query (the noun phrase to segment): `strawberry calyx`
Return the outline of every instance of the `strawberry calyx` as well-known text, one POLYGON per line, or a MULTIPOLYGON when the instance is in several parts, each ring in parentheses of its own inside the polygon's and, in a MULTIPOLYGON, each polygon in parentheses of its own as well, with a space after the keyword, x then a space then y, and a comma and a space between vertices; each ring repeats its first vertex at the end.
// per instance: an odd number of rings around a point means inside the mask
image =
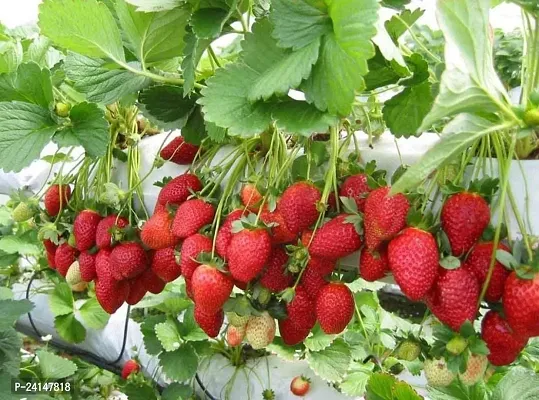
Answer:
POLYGON ((240 219, 233 222, 232 225, 232 230, 231 228, 232 233, 238 233, 244 230, 249 230, 253 231, 254 230, 263 229, 268 230, 277 225, 274 223, 267 224, 260 220, 257 215, 253 213, 246 214, 248 215, 243 215, 240 219))

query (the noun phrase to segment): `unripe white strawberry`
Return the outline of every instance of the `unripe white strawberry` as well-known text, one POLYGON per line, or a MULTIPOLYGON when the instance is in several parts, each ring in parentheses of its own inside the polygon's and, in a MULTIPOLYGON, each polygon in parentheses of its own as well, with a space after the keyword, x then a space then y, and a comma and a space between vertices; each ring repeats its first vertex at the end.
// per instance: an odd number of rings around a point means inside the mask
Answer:
POLYGON ((270 316, 268 312, 264 311, 260 316, 251 316, 247 324, 246 333, 246 338, 250 345, 255 349, 261 349, 272 343, 275 336, 276 328, 275 320, 270 316))
POLYGON ((454 380, 455 376, 448 368, 446 363, 444 359, 430 360, 426 360, 424 364, 424 369, 425 375, 429 385, 435 387, 444 387, 449 385, 454 380))
POLYGON ((69 268, 66 275, 66 282, 72 287, 78 284, 83 281, 81 275, 79 263, 78 261, 74 261, 69 268))

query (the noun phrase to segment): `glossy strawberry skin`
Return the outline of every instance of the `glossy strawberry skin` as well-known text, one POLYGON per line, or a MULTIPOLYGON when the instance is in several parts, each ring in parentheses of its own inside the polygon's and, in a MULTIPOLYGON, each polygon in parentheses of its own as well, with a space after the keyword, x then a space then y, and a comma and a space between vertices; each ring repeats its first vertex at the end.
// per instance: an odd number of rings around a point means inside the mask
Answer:
POLYGON ((307 292, 307 290, 302 287, 297 287, 295 295, 292 301, 286 305, 287 313, 287 320, 290 320, 293 325, 298 329, 306 332, 306 336, 314 326, 316 322, 315 304, 307 292))
MULTIPOLYGON (((493 250, 493 242, 482 242, 484 243, 479 243, 472 249, 463 266, 466 269, 473 273, 481 286, 483 286, 487 276, 491 261, 493 250)), ((489 302, 498 302, 502 297, 506 280, 510 273, 502 264, 496 261, 494 267, 485 296, 485 299, 489 302)), ((509 248, 503 244, 499 243, 498 249, 510 252, 509 248)))
POLYGON ((427 306, 438 319, 455 331, 459 331, 463 323, 467 320, 471 322, 475 320, 477 312, 477 306, 480 288, 478 282, 472 274, 460 266, 459 268, 452 270, 446 270, 441 268, 438 279, 432 289, 425 298, 427 306))
POLYGON ((44 199, 44 207, 48 214, 52 217, 57 216, 61 209, 65 208, 71 197, 71 190, 70 186, 66 185, 51 185, 45 194, 44 199))
POLYGON ((96 244, 96 236, 98 224, 102 219, 100 215, 96 212, 91 210, 82 210, 75 218, 73 227, 73 231, 76 242, 76 246, 79 251, 85 251, 90 249, 96 244))
POLYGON ((310 255, 307 267, 312 269, 318 272, 318 274, 322 276, 326 276, 330 274, 334 271, 337 262, 333 259, 322 258, 310 255))
POLYGON ((203 227, 212 222, 215 214, 215 208, 210 204, 201 199, 192 199, 186 201, 179 206, 173 221, 171 229, 173 234, 180 239, 184 239, 198 232, 203 227))
POLYGON ((190 279, 196 269, 201 263, 195 260, 202 252, 211 253, 212 249, 212 240, 206 236, 197 233, 190 236, 184 240, 181 249, 181 258, 180 265, 183 276, 190 279))
POLYGON ((180 239, 173 234, 171 230, 171 226, 173 219, 167 211, 161 211, 153 214, 146 222, 143 226, 140 235, 142 241, 148 248, 156 250, 174 246, 179 243, 180 239))
POLYGON ((130 280, 124 281, 129 283, 129 293, 126 299, 126 303, 130 305, 134 305, 140 302, 147 293, 147 288, 144 283, 140 278, 143 275, 139 275, 139 276, 130 280))
POLYGON ((97 277, 96 272, 96 267, 95 263, 96 259, 96 254, 91 254, 87 251, 80 253, 78 260, 79 262, 81 277, 83 281, 87 282, 91 282, 97 277))
POLYGON ((341 214, 324 224, 315 234, 311 241, 309 248, 310 254, 314 256, 329 259, 336 259, 344 257, 351 254, 360 249, 362 243, 360 235, 357 232, 354 224, 347 221, 349 215, 345 214, 341 214))
POLYGON ((365 249, 361 252, 359 264, 359 271, 360 277, 367 281, 372 282, 376 281, 385 277, 386 274, 390 271, 388 255, 386 250, 374 251, 375 252, 365 249))
POLYGON ((97 226, 96 233, 96 244, 99 249, 107 248, 111 247, 112 243, 112 237, 111 230, 118 229, 126 228, 129 224, 128 220, 123 217, 118 217, 115 213, 102 219, 97 226))
POLYGON ((321 198, 321 193, 315 186, 307 182, 298 182, 288 187, 283 193, 278 205, 278 210, 283 217, 287 227, 291 233, 297 234, 315 223, 319 215, 317 208, 317 204, 321 198))
POLYGON ((112 251, 110 257, 111 272, 114 278, 119 281, 121 280, 134 278, 146 270, 148 266, 148 257, 141 245, 135 242, 127 242, 117 245, 112 251))
POLYGON ((320 290, 316 302, 316 317, 323 331, 327 334, 339 334, 345 329, 351 320, 354 313, 355 301, 352 293, 348 287, 344 284, 339 282, 332 282, 320 290))
POLYGON ((489 352, 488 359, 493 365, 498 366, 508 365, 514 362, 527 343, 527 338, 520 337, 514 333, 507 322, 496 312, 491 309, 484 317, 482 321, 481 336, 487 345, 489 352))
POLYGON ((165 282, 171 282, 178 278, 181 274, 181 266, 177 263, 176 258, 175 247, 168 247, 170 248, 161 249, 154 251, 151 258, 151 268, 158 277, 165 282))
POLYGON ((113 279, 110 262, 110 258, 111 250, 109 249, 100 249, 96 255, 95 262, 96 280, 98 279, 109 278, 113 279))
POLYGON ((57 249, 55 253, 55 261, 56 269, 64 278, 66 275, 68 270, 71 265, 76 259, 78 255, 78 250, 70 246, 67 242, 63 242, 65 243, 60 244, 57 249))
POLYGON ((369 193, 365 202, 365 213, 364 218, 365 240, 367 249, 374 250, 378 248, 383 242, 391 239, 406 227, 406 220, 410 205, 408 200, 404 195, 400 194, 389 196, 390 187, 381 187, 369 193))
POLYGON ((212 315, 217 313, 228 299, 231 293, 234 284, 230 277, 218 270, 207 265, 200 265, 195 271, 191 279, 193 298, 196 306, 200 308, 204 313, 212 315))
POLYGON ((310 330, 309 330, 296 326, 291 319, 287 318, 287 319, 278 321, 280 335, 284 343, 289 346, 293 346, 302 342, 309 336, 310 330))
POLYGON ((162 292, 166 286, 166 282, 162 280, 159 276, 155 274, 151 268, 148 268, 139 276, 140 280, 145 282, 145 285, 148 291, 153 294, 158 294, 162 292))
POLYGON ((258 212, 263 199, 263 197, 258 190, 254 184, 248 183, 243 186, 240 192, 241 201, 244 207, 253 212, 258 212))
POLYGON ((520 279, 513 270, 507 279, 502 300, 504 310, 506 318, 510 326, 516 334, 522 337, 534 337, 539 336, 539 274, 536 274, 534 278, 529 280, 520 279))
POLYGON ((224 320, 224 313, 221 309, 217 313, 211 314, 206 313, 200 308, 195 305, 194 316, 195 320, 200 327, 209 337, 214 338, 218 336, 224 320))
POLYGON ((265 224, 275 224, 270 228, 272 243, 276 245, 281 244, 291 243, 295 241, 298 236, 292 232, 288 229, 284 218, 278 210, 271 212, 266 210, 261 213, 260 218, 265 224))
POLYGON ((121 375, 123 379, 127 379, 130 374, 138 372, 140 368, 139 364, 134 360, 128 360, 124 366, 122 370, 122 371, 121 375))
POLYGON ((490 221, 490 209, 488 203, 479 194, 467 192, 462 192, 453 195, 447 199, 442 208, 440 219, 442 228, 446 233, 450 243, 453 255, 460 256, 467 253, 480 238, 490 221))
POLYGON ((52 269, 56 269, 55 258, 55 254, 58 246, 50 240, 46 238, 43 242, 44 247, 45 247, 47 259, 49 266, 52 269))
POLYGON ((327 285, 328 281, 311 265, 307 265, 301 277, 301 285, 306 291, 309 297, 315 302, 321 289, 327 285))
POLYGON ((268 260, 267 265, 262 274, 259 281, 260 284, 271 291, 277 293, 289 287, 293 282, 293 278, 291 274, 287 273, 286 266, 288 259, 286 252, 282 247, 274 247, 268 260))
POLYGON ((310 388, 310 383, 308 380, 304 379, 305 378, 301 376, 299 377, 295 377, 291 382, 290 389, 292 393, 296 396, 305 396, 309 390, 310 388))
POLYGON ((192 195, 192 192, 199 192, 202 188, 202 184, 197 176, 192 174, 186 173, 175 178, 168 182, 161 190, 158 196, 157 203, 162 205, 171 204, 179 205, 186 201, 188 197, 192 195))
POLYGON ((355 202, 359 211, 362 212, 364 211, 366 198, 368 194, 372 189, 368 186, 366 174, 358 174, 347 177, 341 186, 339 192, 339 197, 345 197, 352 198, 355 202))
POLYGON ((263 269, 271 253, 271 240, 267 231, 262 229, 250 230, 245 229, 233 235, 227 251, 229 269, 233 278, 241 282, 248 282, 256 277, 263 269))
POLYGON ((164 159, 175 163, 179 165, 187 165, 192 163, 200 147, 186 142, 183 137, 180 136, 173 139, 170 143, 163 147, 160 153, 160 157, 164 159))
POLYGON ((128 281, 117 281, 110 275, 108 276, 104 276, 97 279, 95 285, 96 298, 105 311, 110 314, 114 314, 121 306, 128 297, 130 287, 128 281))
POLYGON ((219 230, 217 234, 216 241, 216 251, 219 256, 225 260, 226 260, 227 256, 227 250, 231 240, 234 234, 232 232, 232 226, 233 222, 239 220, 243 214, 243 210, 234 210, 225 218, 224 222, 219 230))
POLYGON ((438 276, 439 261, 439 257, 437 245, 433 235, 426 231, 415 228, 406 228, 402 233, 389 242, 388 249, 388 257, 389 265, 396 282, 407 297, 414 301, 421 300, 433 286, 438 276))

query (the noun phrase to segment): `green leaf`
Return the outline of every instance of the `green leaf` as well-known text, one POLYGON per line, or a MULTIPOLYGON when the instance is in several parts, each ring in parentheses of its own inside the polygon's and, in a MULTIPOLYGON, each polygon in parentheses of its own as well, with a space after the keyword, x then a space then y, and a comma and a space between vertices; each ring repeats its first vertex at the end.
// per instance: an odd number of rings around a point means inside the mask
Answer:
POLYGON ((385 27, 388 33, 391 37, 395 41, 403 34, 408 30, 407 26, 411 26, 423 15, 425 11, 419 8, 412 11, 410 10, 405 10, 400 13, 398 17, 395 15, 385 22, 385 27))
POLYGON ((206 128, 203 116, 200 109, 200 106, 196 106, 188 118, 187 122, 182 130, 182 135, 186 141, 186 142, 197 145, 200 145, 203 139, 207 136, 206 132, 206 128))
POLYGON ((276 336, 271 344, 266 347, 267 350, 275 354, 282 359, 289 361, 295 360, 296 351, 301 349, 302 347, 301 345, 291 346, 286 345, 281 337, 276 336))
POLYGON ((72 376, 77 371, 77 367, 75 363, 71 361, 44 350, 37 350, 36 354, 39 360, 39 368, 44 379, 57 380, 72 376))
POLYGON ((203 39, 211 39, 217 37, 221 31, 225 22, 228 19, 229 13, 225 10, 221 8, 201 8, 193 13, 190 23, 197 37, 203 39))
POLYGON ((50 39, 57 45, 64 48, 90 57, 101 58, 109 58, 117 62, 125 62, 125 59, 121 35, 112 14, 105 4, 96 0, 75 1, 65 0, 46 0, 39 7, 39 25, 42 33, 50 39))
POLYGON ((367 385, 367 394, 366 398, 370 400, 393 400, 392 389, 396 382, 396 378, 391 375, 383 373, 374 373, 370 378, 367 385))
POLYGON ((36 255, 40 254, 41 250, 37 244, 19 236, 10 235, 0 238, 0 250, 8 254, 36 255))
POLYGON ((166 319, 165 315, 152 315, 145 318, 141 325, 141 331, 143 335, 144 345, 147 353, 151 355, 156 355, 160 353, 163 349, 159 340, 156 335, 155 330, 155 326, 160 323, 164 322, 166 319))
POLYGON ((531 371, 521 367, 515 367, 510 369, 508 373, 502 379, 498 384, 492 396, 492 400, 530 400, 539 398, 539 376, 531 371))
POLYGON ((50 164, 54 164, 62 162, 62 163, 67 162, 73 162, 73 158, 64 153, 60 152, 58 152, 51 155, 48 155, 41 158, 41 160, 42 160, 50 164))
POLYGON ((360 90, 364 88, 363 76, 368 72, 367 60, 375 55, 371 39, 376 33, 376 27, 378 4, 377 0, 328 0, 329 14, 333 22, 334 33, 327 34, 323 38, 319 58, 312 71, 311 75, 303 87, 307 100, 314 103, 321 110, 328 110, 331 114, 350 115, 356 90, 360 90))
POLYGON ((191 386, 174 382, 166 387, 161 396, 161 400, 178 400, 189 399, 193 394, 193 390, 191 386))
POLYGON ((134 6, 128 4, 123 0, 116 0, 116 11, 123 32, 129 43, 129 48, 143 64, 159 61, 181 56, 184 46, 183 38, 190 14, 187 8, 176 8, 172 10, 159 12, 137 12, 134 6))
POLYGON ((312 331, 312 335, 307 338, 304 342, 306 348, 311 351, 319 351, 329 347, 336 337, 336 335, 329 335, 324 333, 318 324, 317 324, 312 331))
POLYGON ((343 393, 349 396, 354 397, 361 397, 365 395, 366 389, 367 384, 372 373, 373 365, 372 363, 365 365, 355 363, 358 368, 354 372, 347 374, 343 381, 341 382, 339 386, 343 393))
POLYGON ((15 42, 7 41, 5 42, 0 42, 0 73, 10 73, 15 71, 20 63, 23 61, 23 50, 22 46, 20 42, 15 42))
POLYGON ((79 343, 84 341, 86 337, 86 331, 83 325, 76 319, 74 314, 72 313, 70 314, 55 316, 54 325, 60 336, 65 340, 71 343, 79 343))
POLYGON ((17 71, 12 74, 0 75, 0 101, 18 101, 36 104, 47 108, 53 103, 54 99, 50 74, 49 70, 40 68, 37 64, 32 62, 22 64, 18 67, 17 71))
POLYGON ((204 121, 208 137, 210 137, 214 142, 218 143, 222 143, 224 140, 226 136, 226 129, 218 126, 217 125, 213 123, 208 121, 204 121))
POLYGON ((20 373, 19 366, 20 368, 20 350, 23 346, 22 337, 13 329, 8 329, 6 330, 0 331, 0 372, 4 371, 14 377, 18 376, 20 373))
POLYGON ((182 338, 187 341, 196 341, 207 340, 208 337, 196 322, 194 318, 194 307, 189 307, 184 314, 183 320, 180 326, 180 333, 182 338))
POLYGON ((191 379, 197 371, 198 365, 198 357, 193 347, 189 344, 184 344, 179 348, 172 352, 163 352, 159 357, 160 363, 166 376, 171 379, 182 382, 191 379))
POLYGON ((448 162, 454 157, 460 154, 466 149, 475 141, 487 134, 497 130, 495 126, 489 121, 480 117, 466 114, 462 114, 449 123, 444 130, 444 135, 441 140, 420 159, 417 163, 410 167, 392 187, 392 193, 397 193, 405 191, 420 184, 424 180, 435 170, 448 162))
POLYGON ((314 132, 326 132, 329 126, 337 123, 337 118, 320 111, 306 102, 302 101, 295 101, 291 99, 287 99, 282 101, 274 103, 273 107, 272 118, 276 121, 277 125, 281 127, 288 132, 300 134, 308 137, 314 132))
POLYGON ((52 120, 51 115, 49 110, 38 105, 13 101, 15 102, 0 102, 0 167, 7 171, 19 171, 28 165, 34 160, 38 159, 41 151, 50 140, 57 127, 56 123, 52 120))
POLYGON ((84 102, 75 105, 71 110, 69 116, 71 123, 68 127, 58 132, 54 137, 54 141, 62 147, 66 147, 80 145, 84 147, 87 156, 92 157, 98 157, 105 154, 109 141, 109 136, 108 123, 105 119, 104 111, 95 104, 84 102))
POLYGON ((210 39, 199 39, 193 32, 188 32, 184 38, 185 43, 184 52, 184 57, 181 66, 185 83, 183 87, 183 93, 185 97, 193 90, 196 78, 196 69, 204 52, 210 44, 212 40, 210 39))
POLYGON ((445 46, 445 55, 446 69, 442 76, 439 94, 430 113, 426 117, 419 130, 423 131, 428 129, 436 122, 444 118, 464 112, 469 113, 478 112, 482 113, 498 111, 502 97, 507 98, 507 94, 500 80, 496 74, 493 64, 492 44, 490 38, 489 17, 490 0, 456 0, 440 2, 437 8, 437 19, 446 41, 445 46))
MULTIPOLYGON (((0 287, 0 300, 12 300, 13 298, 13 292, 10 288, 6 287, 0 287)), ((0 259, 6 256, 1 254, 0 259)), ((0 309, 2 308, 0 305, 0 309)))
POLYGON ((60 59, 60 54, 62 54, 52 47, 52 42, 47 38, 43 36, 39 36, 33 40, 25 54, 23 60, 26 62, 33 62, 37 64, 42 67, 51 67, 55 65, 60 59))
POLYGON ((323 350, 316 352, 307 352, 306 359, 309 365, 314 372, 323 379, 332 382, 340 382, 343 378, 350 365, 351 359, 350 347, 341 339, 337 339, 328 347, 323 350))
POLYGON ((327 6, 324 2, 317 0, 300 0, 296 1, 282 0, 273 0, 271 3, 271 9, 270 20, 275 28, 272 35, 277 41, 279 47, 297 49, 301 48, 310 44, 317 40, 323 35, 332 32, 332 23, 328 13, 327 6))
POLYGON ((111 68, 110 64, 103 60, 91 58, 71 52, 69 52, 64 64, 67 77, 74 82, 74 88, 79 92, 86 95, 86 98, 90 101, 107 105, 111 104, 129 94, 137 92, 146 87, 151 83, 151 79, 133 73, 122 69, 111 68))
POLYGON ((385 103, 383 110, 384 121, 394 136, 408 138, 416 134, 421 123, 432 107, 434 99, 431 90, 431 85, 427 82, 423 82, 422 84, 405 88, 402 92, 393 97, 385 103))
POLYGON ((364 76, 366 90, 371 90, 397 83, 402 78, 408 75, 409 71, 399 65, 394 61, 387 61, 385 58, 377 47, 375 56, 368 61, 368 66, 369 70, 368 74, 364 76))
POLYGON ((154 388, 147 383, 143 382, 129 382, 121 391, 127 396, 129 400, 153 400, 157 399, 156 392, 154 388))
POLYGON ((317 59, 321 41, 315 40, 298 51, 286 50, 278 47, 275 41, 271 36, 271 26, 268 20, 263 20, 253 25, 253 33, 247 34, 243 45, 243 60, 247 66, 257 72, 259 76, 252 83, 247 98, 252 102, 261 99, 267 99, 276 94, 287 94, 289 89, 299 86, 302 80, 308 77, 314 64, 317 59))
POLYGON ((171 10, 184 4, 186 0, 125 0, 129 3, 137 7, 137 11, 142 12, 151 12, 160 11, 171 10))
POLYGON ((391 8, 399 10, 403 9, 405 5, 409 4, 411 0, 382 0, 381 4, 385 7, 391 8))
POLYGON ((155 325, 155 331, 156 335, 162 346, 165 351, 170 352, 176 350, 180 344, 181 340, 179 333, 174 322, 169 320, 165 321, 165 322, 155 325))
POLYGON ((153 86, 141 92, 139 96, 139 103, 143 106, 144 114, 154 123, 163 129, 167 130, 174 129, 179 129, 185 126, 189 116, 193 109, 196 98, 183 98, 183 91, 181 87, 166 85, 161 85, 157 86, 153 86))
POLYGON ((12 328, 16 321, 24 314, 28 313, 33 309, 33 305, 30 301, 26 300, 18 300, 20 301, 11 300, 5 299, 7 300, 0 300, 0 314, 3 318, 0 318, 0 331, 3 331, 7 329, 12 328))
POLYGON ((398 381, 392 388, 393 394, 393 399, 398 400, 422 400, 423 398, 407 383, 402 381, 398 381))
POLYGON ((80 307, 79 311, 82 319, 87 327, 94 329, 99 330, 104 328, 107 324, 111 315, 105 312, 99 304, 96 298, 90 298, 80 307))

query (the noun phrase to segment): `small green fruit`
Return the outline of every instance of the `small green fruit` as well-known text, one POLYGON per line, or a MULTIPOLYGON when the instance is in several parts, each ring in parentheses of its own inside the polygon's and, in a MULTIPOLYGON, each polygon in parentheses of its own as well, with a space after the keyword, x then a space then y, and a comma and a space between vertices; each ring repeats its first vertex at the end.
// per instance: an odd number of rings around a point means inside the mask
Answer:
POLYGON ((56 103, 55 110, 56 114, 61 117, 64 117, 62 118, 68 117, 70 109, 71 108, 69 104, 58 102, 60 103, 56 103))
POLYGON ((22 222, 26 221, 31 218, 34 214, 33 210, 32 209, 27 203, 23 202, 20 202, 15 208, 12 212, 12 217, 15 222, 22 222))
POLYGON ((467 348, 468 344, 467 340, 464 338, 460 336, 454 336, 446 345, 446 347, 447 351, 455 355, 459 355, 460 354, 467 348))
POLYGON ((241 316, 238 314, 234 312, 228 312, 226 315, 229 323, 234 326, 237 327, 245 327, 248 321, 250 316, 249 315, 241 316))
POLYGON ((449 370, 446 363, 443 358, 436 360, 426 360, 424 364, 424 370, 427 381, 430 386, 435 387, 445 387, 451 384, 451 382, 455 379, 455 375, 449 370))
POLYGON ((264 305, 268 303, 270 301, 271 297, 271 292, 269 289, 265 288, 261 288, 260 292, 259 292, 257 300, 262 304, 264 305))
POLYGON ((537 109, 531 109, 526 111, 523 118, 526 125, 534 127, 539 125, 539 109, 535 108, 537 109))
POLYGON ((411 340, 406 340, 401 343, 398 349, 396 354, 397 358, 408 361, 412 361, 418 358, 419 354, 420 356, 421 349, 420 345, 416 342, 411 340))

